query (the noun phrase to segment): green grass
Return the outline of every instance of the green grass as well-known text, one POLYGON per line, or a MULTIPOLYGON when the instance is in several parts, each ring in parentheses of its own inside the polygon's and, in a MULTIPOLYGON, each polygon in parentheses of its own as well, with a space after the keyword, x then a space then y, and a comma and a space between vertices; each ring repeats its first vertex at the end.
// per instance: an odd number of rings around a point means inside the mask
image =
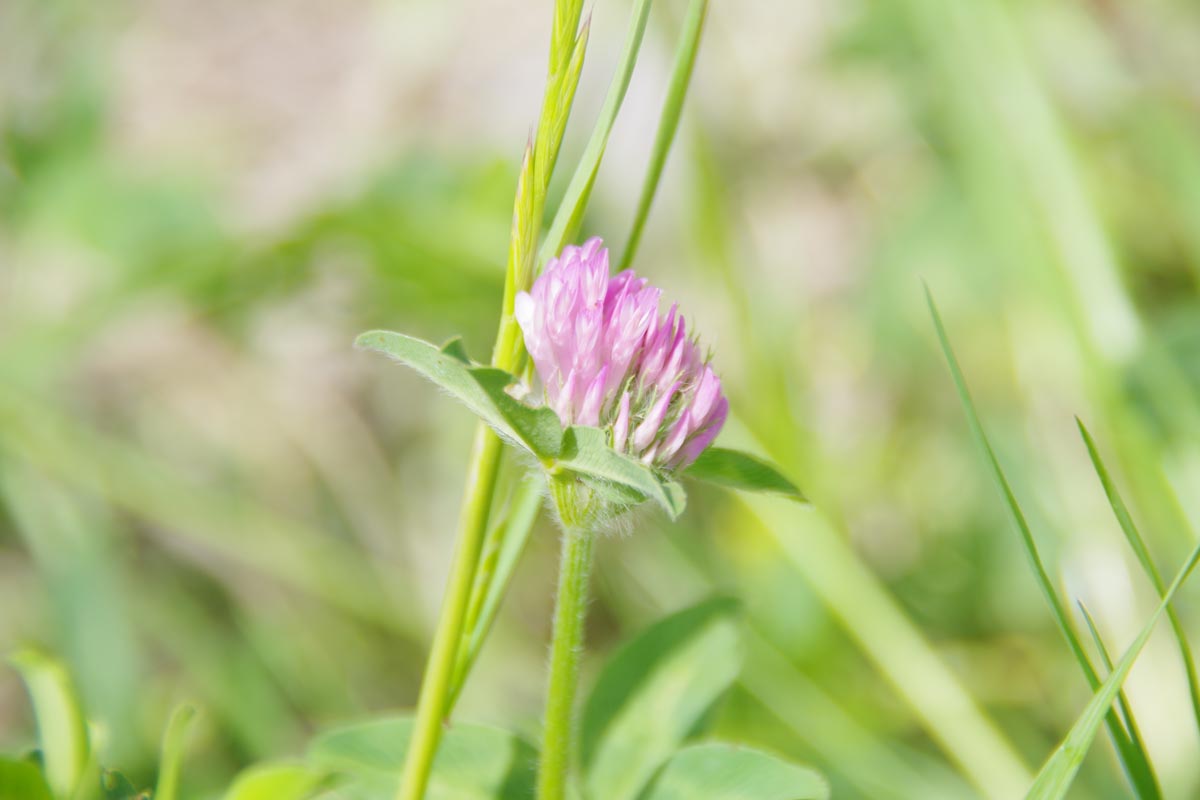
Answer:
MULTIPOLYGON (((135 24, 80 4, 18 1, 0 12, 0 649, 34 646, 61 659, 89 716, 106 729, 97 746, 138 787, 159 782, 164 728, 181 696, 200 708, 184 749, 176 800, 217 798, 247 764, 297 755, 316 732, 367 714, 413 707, 447 569, 473 422, 422 383, 350 349, 358 331, 385 326, 438 342, 461 333, 469 353, 485 356, 496 332, 522 151, 542 107, 562 112, 526 181, 550 181, 544 210, 527 209, 525 248, 512 270, 534 269, 566 241, 601 233, 623 262, 662 285, 712 347, 735 412, 721 443, 771 456, 813 503, 751 499, 692 484, 681 521, 640 510, 631 533, 599 540, 582 692, 633 633, 716 592, 742 600, 742 666, 730 694, 703 719, 713 736, 798 760, 827 775, 836 798, 1019 796, 1062 744, 1052 768, 1080 799, 1192 796, 1200 784, 1200 692, 1193 652, 1196 588, 1184 583, 1163 611, 1163 636, 1126 661, 1194 546, 1200 494, 1200 203, 1194 186, 1200 157, 1187 65, 1200 14, 1185 3, 1118 9, 1067 3, 870 2, 842 15, 667 0, 596 4, 557 21, 503 17, 485 3, 357 8, 336 19, 263 8, 261 29, 239 11, 204 22, 146 11, 135 24), (578 85, 541 93, 547 39, 561 64, 588 55, 578 85), (921 280, 933 289, 944 321, 931 330, 921 280), (296 52, 337 59, 302 70, 296 52), (535 216, 548 226, 537 251, 530 246, 535 216), (206 79, 188 64, 222 65, 206 79)), ((527 462, 505 461, 468 613, 471 646, 455 662, 456 715, 537 737, 557 540, 527 462)), ((20 758, 35 746, 38 722, 15 669, 0 672, 0 753, 20 758)), ((50 759, 58 784, 86 768, 72 723, 50 759)))

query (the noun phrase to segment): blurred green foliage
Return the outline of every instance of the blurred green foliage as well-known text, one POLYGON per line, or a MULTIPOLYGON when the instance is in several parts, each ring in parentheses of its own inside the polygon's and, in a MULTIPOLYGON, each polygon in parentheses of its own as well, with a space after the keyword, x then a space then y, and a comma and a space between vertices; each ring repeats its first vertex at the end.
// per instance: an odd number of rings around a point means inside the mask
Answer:
MULTIPOLYGON (((947 668, 1032 776, 1091 696, 1038 593, 958 406, 921 297, 921 277, 935 293, 991 439, 1054 581, 1087 604, 1116 661, 1159 600, 1121 536, 1071 417, 1084 418, 1163 575, 1175 574, 1200 520, 1200 112, 1194 80, 1200 9, 1177 0, 1130 4, 1052 0, 866 0, 852 4, 712 4, 686 116, 634 266, 669 288, 712 343, 740 422, 726 436, 782 462, 826 516, 818 521, 696 490, 679 525, 645 512, 634 535, 601 541, 589 632, 593 667, 633 631, 717 591, 743 600, 745 655, 734 692, 711 713, 716 734, 812 764, 830 777, 835 797, 964 797, 1000 756, 964 754, 979 730, 943 708, 930 663, 947 668)), ((89 713, 105 730, 106 759, 139 786, 154 785, 162 728, 181 698, 200 705, 180 797, 215 797, 247 763, 301 754, 314 731, 358 716, 412 706, 446 566, 472 421, 421 382, 349 349, 358 331, 383 325, 439 341, 459 333, 480 354, 495 331, 518 160, 537 101, 544 33, 515 5, 217 3, 199 13, 171 0, 100 4, 11 0, 0 8, 0 651, 31 641, 64 657, 89 713)), ((529 733, 537 726, 557 541, 540 523, 461 702, 461 715, 529 733)), ((656 120, 673 41, 683 4, 662 2, 582 230, 614 239, 629 228, 656 120)), ((1162 630, 1135 664, 1126 689, 1166 797, 1191 796, 1200 784, 1196 734, 1175 642, 1162 630)), ((576 115, 592 120, 623 27, 627 5, 598 3, 576 115)), ((22 753, 34 746, 34 723, 15 671, 0 671, 0 752, 22 753)), ((1110 745, 1096 743, 1071 796, 1125 797, 1110 745)), ((1184 586, 1177 604, 1182 627, 1196 636, 1195 586, 1184 586)), ((577 159, 585 123, 569 130, 562 158, 577 159)))

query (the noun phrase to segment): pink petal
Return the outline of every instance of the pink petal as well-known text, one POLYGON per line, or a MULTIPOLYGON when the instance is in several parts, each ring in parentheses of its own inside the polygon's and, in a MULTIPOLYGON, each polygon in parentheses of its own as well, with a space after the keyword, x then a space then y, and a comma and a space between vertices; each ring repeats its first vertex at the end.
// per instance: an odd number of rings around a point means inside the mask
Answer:
POLYGON ((624 451, 628 434, 630 421, 630 393, 627 391, 622 394, 616 419, 613 426, 613 448, 619 452, 624 451))
POLYGON ((642 451, 655 439, 666 415, 669 406, 679 387, 677 382, 667 392, 663 393, 634 432, 632 442, 635 451, 642 451))
POLYGON ((605 397, 603 391, 609 368, 605 365, 588 388, 580 408, 576 422, 581 425, 592 426, 598 426, 600 421, 600 414, 605 397))

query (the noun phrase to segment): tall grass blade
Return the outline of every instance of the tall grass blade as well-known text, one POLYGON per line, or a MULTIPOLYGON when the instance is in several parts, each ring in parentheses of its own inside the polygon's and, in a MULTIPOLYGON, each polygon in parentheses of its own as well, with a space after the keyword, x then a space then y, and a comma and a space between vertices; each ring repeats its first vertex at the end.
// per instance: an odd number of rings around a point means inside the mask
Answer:
POLYGON ((666 100, 663 107, 647 173, 643 185, 632 227, 620 265, 622 271, 630 266, 636 253, 648 214, 658 187, 669 151, 677 131, 685 97, 689 87, 707 13, 708 0, 691 0, 676 52, 666 100))
POLYGON ((12 656, 9 661, 19 673, 26 687, 32 703, 36 719, 46 781, 56 797, 72 797, 85 778, 91 755, 91 750, 86 721, 73 683, 65 666, 40 650, 25 649, 12 656))
POLYGON ((464 641, 461 646, 451 689, 451 705, 455 702, 491 628, 518 562, 533 528, 543 501, 544 485, 541 477, 531 476, 523 480, 514 493, 508 513, 499 523, 486 543, 466 620, 464 641))
MULTIPOLYGON (((1082 421, 1075 418, 1090 457, 1113 511, 1130 546, 1161 599, 1166 588, 1160 572, 1156 566, 1118 490, 1102 460, 1094 440, 1082 421)), ((1186 671, 1193 716, 1200 730, 1200 682, 1197 677, 1195 661, 1182 623, 1175 609, 1169 606, 1166 613, 1179 647, 1186 671)))
POLYGON ((155 800, 177 800, 179 793, 179 785, 187 733, 195 716, 195 709, 188 705, 182 705, 174 711, 165 730, 162 743, 158 778, 154 795, 155 800))
POLYGON ((555 4, 548 73, 552 76, 561 71, 572 55, 572 42, 577 41, 576 35, 582 13, 583 0, 558 0, 555 4))
POLYGON ((37 466, 69 487, 95 493, 109 503, 154 523, 152 529, 189 539, 212 554, 254 570, 301 591, 308 592, 353 615, 371 620, 416 642, 425 635, 406 604, 392 602, 382 590, 377 574, 365 567, 359 554, 320 532, 258 504, 189 482, 163 463, 126 442, 76 421, 35 397, 0 391, 0 419, 4 420, 0 449, 37 466))
POLYGON ((614 124, 629 85, 644 35, 652 0, 637 0, 633 10, 631 23, 619 68, 614 77, 592 134, 556 214, 539 253, 538 263, 543 264, 560 251, 562 247, 578 230, 614 124))
POLYGON ((738 493, 734 495, 747 511, 745 524, 759 527, 776 542, 785 561, 805 580, 882 676, 912 710, 925 729, 970 782, 979 796, 996 800, 1008 800, 1027 788, 1033 777, 1011 744, 968 692, 957 672, 950 668, 885 585, 865 564, 849 544, 847 532, 814 506, 802 506, 789 499, 771 495, 738 493))
POLYGON ((1027 795, 1027 800, 1058 800, 1066 795, 1091 744, 1102 719, 1111 714, 1110 708, 1123 682, 1158 621, 1174 596, 1200 559, 1200 546, 1197 546, 1178 573, 1155 611, 1115 668, 1092 698, 1062 743, 1045 764, 1027 795))
MULTIPOLYGON (((1117 701, 1124 725, 1134 745, 1148 757, 1148 752, 1146 748, 1126 694, 1123 689, 1117 694, 1117 701)), ((1092 616, 1083 602, 1078 600, 1077 605, 1083 617, 1107 673, 1111 673, 1113 669, 1113 663, 1107 647, 1104 643, 1092 616)))
POLYGON ((564 134, 569 119, 585 56, 590 33, 590 19, 575 38, 566 58, 549 77, 535 141, 535 174, 542 202, 556 163, 564 134))
MULTIPOLYGON (((960 368, 951 348, 944 326, 931 293, 926 286, 926 298, 940 344, 973 435, 984 453, 992 476, 1003 497, 1013 523, 1020 535, 1024 549, 1039 587, 1051 609, 1053 617, 1093 692, 1100 688, 1100 680, 1069 620, 1066 609, 1047 572, 1024 514, 984 431, 960 368)), ((1156 777, 1145 755, 1135 747, 1115 713, 1109 710, 1105 720, 1124 770, 1139 798, 1161 798, 1156 777)))

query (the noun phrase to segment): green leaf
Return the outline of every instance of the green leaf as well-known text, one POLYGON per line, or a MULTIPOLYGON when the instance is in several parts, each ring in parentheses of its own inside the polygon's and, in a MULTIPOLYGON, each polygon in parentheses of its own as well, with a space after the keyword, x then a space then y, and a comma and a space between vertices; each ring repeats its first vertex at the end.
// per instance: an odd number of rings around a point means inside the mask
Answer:
POLYGON ((472 362, 465 348, 465 344, 460 336, 454 336, 442 345, 440 352, 457 360, 468 366, 472 366, 472 362))
POLYGON ((684 748, 671 758, 641 800, 776 800, 825 800, 830 794, 829 786, 823 777, 815 771, 788 762, 767 753, 737 745, 721 743, 705 743, 684 748))
POLYGON ((539 253, 539 263, 544 264, 559 253, 566 242, 574 236, 580 224, 606 148, 609 137, 623 101, 635 66, 647 23, 651 0, 636 0, 624 50, 618 70, 614 77, 592 134, 558 209, 539 253))
POLYGON ((1174 595, 1190 574, 1200 557, 1200 546, 1197 546, 1178 573, 1155 611, 1114 669, 1094 695, 1062 743, 1041 769, 1027 796, 1027 800, 1058 800, 1066 795, 1101 723, 1109 713, 1113 702, 1133 664, 1174 595))
POLYGON ((614 491, 626 502, 650 498, 659 503, 673 519, 681 515, 686 503, 686 496, 681 486, 662 477, 641 462, 616 452, 609 446, 606 433, 598 428, 573 427, 564 433, 557 416, 551 408, 528 406, 510 395, 507 390, 515 378, 504 371, 488 367, 471 366, 459 341, 452 340, 440 349, 424 341, 393 332, 373 331, 358 336, 356 346, 385 354, 411 367, 457 398, 502 436, 525 447, 550 467, 553 462, 583 478, 599 491, 612 495, 614 491))
POLYGON ((151 794, 148 790, 144 791, 140 790, 123 774, 115 770, 104 770, 101 776, 100 781, 101 790, 104 800, 150 800, 151 794))
POLYGON ((581 721, 580 756, 588 796, 608 800, 627 800, 638 797, 649 779, 689 735, 736 678, 741 664, 740 644, 734 620, 738 604, 719 597, 676 613, 653 625, 620 649, 605 667, 587 701, 581 721))
POLYGON ((19 761, 0 758, 0 800, 53 800, 53 797, 41 770, 37 764, 31 761, 19 761))
MULTIPOLYGON (((529 744, 510 733, 486 726, 456 723, 446 730, 435 758, 426 800, 489 800, 532 797, 536 752, 529 744)), ((413 727, 413 719, 407 716, 382 719, 334 730, 319 737, 310 748, 307 761, 311 767, 345 775, 355 798, 366 800, 393 800, 413 727)))
MULTIPOLYGON (((992 477, 1004 501, 1014 526, 1019 533, 1026 556, 1038 585, 1066 642, 1092 691, 1097 691, 1101 683, 1066 612, 1064 605, 1045 568, 1025 516, 985 433, 931 294, 926 286, 926 298, 939 340, 970 428, 984 455, 992 477)), ((1155 774, 1145 753, 1136 747, 1121 724, 1115 712, 1108 711, 1105 722, 1127 777, 1140 798, 1160 798, 1161 794, 1155 774)))
POLYGON ((176 800, 177 796, 187 732, 196 714, 195 708, 187 705, 182 705, 175 709, 164 732, 161 749, 158 779, 154 796, 155 800, 176 800))
POLYGON ((86 723, 72 683, 66 669, 60 662, 37 650, 26 649, 13 656, 11 661, 23 679, 31 699, 37 721, 46 781, 56 796, 65 798, 73 794, 88 766, 90 749, 86 723))
MULTIPOLYGON (((1161 599, 1165 591, 1165 584, 1118 490, 1102 460, 1093 438, 1081 420, 1075 419, 1096 472, 1123 533, 1143 569, 1161 599)), ((1193 715, 1196 725, 1200 730, 1200 684, 1193 655, 1181 619, 1173 607, 1167 606, 1168 619, 1178 644, 1186 672, 1193 715)))
POLYGON ((532 408, 516 400, 505 390, 516 379, 507 373, 488 367, 472 366, 460 342, 452 340, 440 349, 427 342, 401 334, 387 331, 372 331, 359 335, 355 347, 376 351, 395 359, 412 368, 458 399, 498 433, 510 441, 521 445, 540 458, 553 458, 561 450, 562 432, 557 416, 547 407, 532 408))
POLYGON ((668 153, 672 145, 678 126, 684 101, 690 82, 707 12, 708 0, 691 0, 675 54, 667 96, 663 106, 649 164, 635 214, 633 226, 621 260, 620 271, 630 267, 633 261, 649 211, 664 169, 668 153))
POLYGON ((740 490, 776 493, 802 502, 807 501, 801 491, 772 465, 754 456, 736 450, 714 447, 709 447, 682 473, 686 476, 740 490))
POLYGON ((684 509, 687 498, 681 487, 661 477, 653 470, 641 462, 617 452, 609 445, 605 431, 597 428, 575 426, 568 428, 563 438, 562 452, 557 464, 584 478, 599 480, 603 491, 605 483, 633 491, 634 495, 652 499, 659 503, 672 519, 677 519, 684 509))
POLYGON ((488 395, 496 407, 534 454, 544 459, 557 457, 561 451, 564 434, 558 417, 553 410, 546 406, 531 407, 512 397, 506 390, 516 379, 510 374, 498 369, 486 367, 476 367, 469 370, 472 376, 488 395))
POLYGON ((325 778, 325 773, 297 763, 276 762, 259 764, 242 771, 224 796, 224 800, 305 800, 317 790, 325 778))

